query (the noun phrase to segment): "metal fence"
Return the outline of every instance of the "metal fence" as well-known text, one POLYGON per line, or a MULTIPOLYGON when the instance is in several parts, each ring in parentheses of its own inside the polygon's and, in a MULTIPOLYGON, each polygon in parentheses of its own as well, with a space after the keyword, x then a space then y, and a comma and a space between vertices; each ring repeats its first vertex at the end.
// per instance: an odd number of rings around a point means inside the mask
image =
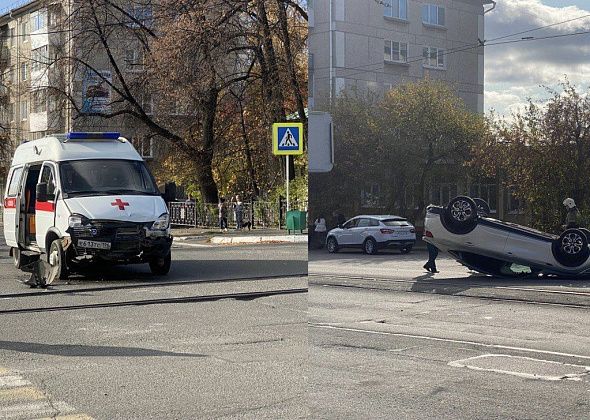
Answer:
MULTIPOLYGON (((187 202, 169 202, 168 205, 171 225, 179 226, 202 227, 219 227, 219 213, 217 204, 207 204, 187 202)), ((276 202, 256 201, 255 202, 243 203, 243 209, 242 224, 246 225, 250 223, 251 227, 264 228, 281 228, 285 226, 286 210, 286 202, 282 199, 280 203, 276 202)), ((228 221, 228 227, 236 227, 236 216, 230 205, 228 207, 227 215, 228 221)), ((290 202, 290 210, 307 210, 307 202, 290 202)))

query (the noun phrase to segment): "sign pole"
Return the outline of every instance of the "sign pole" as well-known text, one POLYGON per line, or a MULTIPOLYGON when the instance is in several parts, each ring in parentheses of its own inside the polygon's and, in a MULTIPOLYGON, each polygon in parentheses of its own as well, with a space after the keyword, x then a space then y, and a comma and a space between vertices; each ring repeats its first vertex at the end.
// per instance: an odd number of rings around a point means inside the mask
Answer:
POLYGON ((287 155, 285 156, 286 166, 286 197, 287 213, 290 209, 289 188, 289 156, 287 155))

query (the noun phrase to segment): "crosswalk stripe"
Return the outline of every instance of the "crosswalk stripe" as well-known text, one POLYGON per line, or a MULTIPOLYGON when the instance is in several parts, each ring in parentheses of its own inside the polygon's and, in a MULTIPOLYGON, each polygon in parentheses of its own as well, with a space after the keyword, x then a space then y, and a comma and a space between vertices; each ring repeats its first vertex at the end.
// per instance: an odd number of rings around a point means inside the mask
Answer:
POLYGON ((36 418, 48 416, 55 416, 59 414, 66 414, 73 413, 75 410, 70 406, 64 402, 59 401, 51 403, 47 401, 42 402, 28 403, 25 404, 13 405, 6 407, 0 407, 0 418, 4 419, 19 418, 26 416, 36 418))
POLYGON ((34 387, 18 387, 16 388, 4 389, 0 389, 0 405, 6 402, 9 402, 21 400, 28 400, 30 401, 44 399, 45 397, 42 391, 34 387))
POLYGON ((9 388, 11 388, 23 386, 28 386, 32 384, 29 381, 25 380, 21 377, 16 375, 3 375, 5 376, 0 376, 0 389, 9 388))

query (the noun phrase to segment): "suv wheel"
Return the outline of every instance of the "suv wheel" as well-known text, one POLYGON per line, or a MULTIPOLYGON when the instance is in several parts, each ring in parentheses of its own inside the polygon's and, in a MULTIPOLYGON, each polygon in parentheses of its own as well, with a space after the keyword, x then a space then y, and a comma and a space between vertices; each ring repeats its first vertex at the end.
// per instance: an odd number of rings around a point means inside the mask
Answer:
POLYGON ((327 239, 327 243, 326 246, 329 253, 334 253, 338 252, 339 248, 337 241, 335 237, 332 236, 327 239))
POLYGON ((366 254, 373 255, 377 253, 377 245, 376 241, 372 238, 367 238, 364 243, 363 245, 363 249, 366 254))
POLYGON ((572 229, 568 229, 562 233, 558 239, 553 244, 552 249, 555 259, 561 264, 568 267, 576 267, 585 262, 590 254, 590 250, 588 247, 588 239, 585 233, 579 229, 574 228, 572 229))
POLYGON ((455 234, 465 234, 470 232, 477 226, 478 210, 476 203, 470 197, 462 196, 458 196, 451 200, 445 209, 442 218, 443 224, 448 231, 455 234))

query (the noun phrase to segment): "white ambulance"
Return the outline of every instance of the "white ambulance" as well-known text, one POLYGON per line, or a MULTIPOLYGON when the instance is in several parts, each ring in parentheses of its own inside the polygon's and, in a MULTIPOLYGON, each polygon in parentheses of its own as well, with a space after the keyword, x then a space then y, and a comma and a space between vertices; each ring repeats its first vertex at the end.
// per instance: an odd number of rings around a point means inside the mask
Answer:
POLYGON ((171 263, 171 237, 168 210, 152 176, 140 156, 128 141, 117 133, 83 133, 77 132, 50 136, 22 144, 16 149, 7 179, 3 211, 4 234, 16 267, 25 269, 40 258, 45 259, 50 267, 47 284, 58 278, 66 278, 69 273, 94 263, 132 264, 148 262, 152 273, 160 275, 168 274, 171 263))

